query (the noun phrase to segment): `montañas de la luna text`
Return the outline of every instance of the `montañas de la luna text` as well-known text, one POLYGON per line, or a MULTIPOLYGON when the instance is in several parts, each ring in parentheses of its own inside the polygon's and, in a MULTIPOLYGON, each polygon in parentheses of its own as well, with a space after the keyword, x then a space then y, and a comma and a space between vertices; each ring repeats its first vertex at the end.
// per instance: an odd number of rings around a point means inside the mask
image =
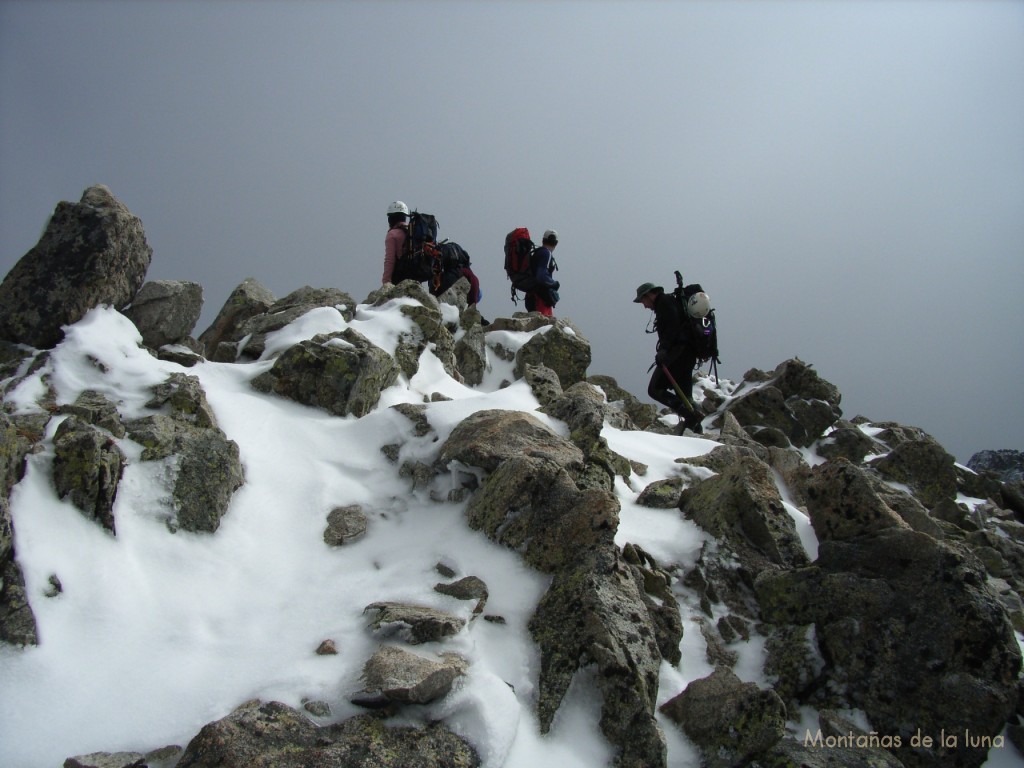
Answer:
POLYGON ((929 749, 935 747, 954 749, 964 746, 971 748, 1002 748, 1006 742, 1002 734, 992 735, 972 733, 966 728, 962 732, 941 730, 937 738, 919 731, 908 738, 898 735, 880 734, 876 732, 858 733, 851 731, 845 735, 824 735, 820 728, 813 734, 810 729, 805 730, 804 746, 823 749, 854 748, 866 749, 873 748, 891 749, 903 747, 906 742, 910 747, 929 749))

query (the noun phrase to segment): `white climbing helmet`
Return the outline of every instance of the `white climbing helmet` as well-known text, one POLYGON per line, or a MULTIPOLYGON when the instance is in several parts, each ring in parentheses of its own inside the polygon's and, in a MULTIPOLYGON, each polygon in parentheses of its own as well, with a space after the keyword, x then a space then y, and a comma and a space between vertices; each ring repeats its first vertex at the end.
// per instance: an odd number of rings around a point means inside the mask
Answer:
POLYGON ((687 312, 691 317, 698 318, 705 318, 711 309, 710 300, 706 293, 701 291, 693 294, 687 299, 687 312))
POLYGON ((409 210, 407 205, 401 201, 395 201, 388 206, 387 213, 388 215, 397 214, 402 214, 409 215, 409 210))

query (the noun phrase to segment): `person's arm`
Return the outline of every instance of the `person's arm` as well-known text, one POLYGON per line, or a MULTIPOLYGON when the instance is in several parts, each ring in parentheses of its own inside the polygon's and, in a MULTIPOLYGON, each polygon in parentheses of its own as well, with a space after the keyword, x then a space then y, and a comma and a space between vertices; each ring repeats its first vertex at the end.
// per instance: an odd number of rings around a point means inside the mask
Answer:
POLYGON ((402 244, 402 236, 403 232, 400 228, 396 227, 389 230, 385 238, 385 247, 384 270, 382 278, 382 284, 386 284, 392 282, 392 278, 402 244))
POLYGON ((553 287, 555 283, 550 270, 551 253, 546 249, 542 249, 537 252, 536 264, 534 271, 534 276, 538 285, 548 287, 553 287))
POLYGON ((470 289, 468 299, 468 303, 472 305, 477 303, 480 297, 479 280, 470 267, 464 267, 461 273, 470 281, 470 289))

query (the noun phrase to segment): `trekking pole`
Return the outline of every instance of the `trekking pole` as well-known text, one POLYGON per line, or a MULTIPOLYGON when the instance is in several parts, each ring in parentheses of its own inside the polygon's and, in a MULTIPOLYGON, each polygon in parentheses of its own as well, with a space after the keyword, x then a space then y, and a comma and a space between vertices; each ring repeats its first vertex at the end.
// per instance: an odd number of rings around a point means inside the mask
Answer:
POLYGON ((661 364, 661 368, 662 370, 668 378, 676 393, 692 414, 698 415, 693 405, 683 392, 681 388, 669 371, 665 364, 661 364))

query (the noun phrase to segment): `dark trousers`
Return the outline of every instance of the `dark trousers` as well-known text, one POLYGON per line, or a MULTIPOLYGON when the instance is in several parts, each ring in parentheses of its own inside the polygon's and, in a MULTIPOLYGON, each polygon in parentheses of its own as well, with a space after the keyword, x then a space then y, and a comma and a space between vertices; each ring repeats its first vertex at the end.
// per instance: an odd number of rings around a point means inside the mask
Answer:
MULTIPOLYGON (((689 423, 695 420, 699 421, 699 417, 677 394, 673 385, 660 364, 656 363, 648 388, 648 394, 650 398, 668 407, 681 416, 689 423)), ((669 372, 692 406, 692 372, 696 365, 696 358, 684 353, 667 365, 669 372)))

